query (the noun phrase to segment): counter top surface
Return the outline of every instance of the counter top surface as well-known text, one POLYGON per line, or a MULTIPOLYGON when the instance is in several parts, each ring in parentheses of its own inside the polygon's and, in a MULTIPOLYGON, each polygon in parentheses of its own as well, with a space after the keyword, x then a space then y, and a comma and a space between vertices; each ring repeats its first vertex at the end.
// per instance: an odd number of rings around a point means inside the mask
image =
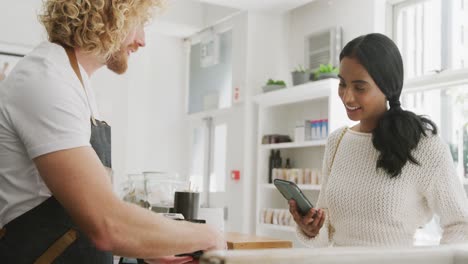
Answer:
POLYGON ((292 248, 292 241, 266 237, 259 236, 234 232, 227 232, 225 235, 226 240, 228 245, 228 249, 258 249, 279 248, 292 248))

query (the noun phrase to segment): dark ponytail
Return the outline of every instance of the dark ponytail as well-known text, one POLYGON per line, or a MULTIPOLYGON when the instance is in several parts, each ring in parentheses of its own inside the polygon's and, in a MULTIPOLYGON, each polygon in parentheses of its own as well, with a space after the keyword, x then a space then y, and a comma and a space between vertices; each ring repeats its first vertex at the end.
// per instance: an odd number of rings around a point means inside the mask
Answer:
POLYGON ((412 152, 417 146, 422 136, 427 136, 427 130, 437 135, 437 126, 430 120, 422 116, 419 116, 410 111, 406 111, 401 108, 399 99, 402 90, 404 77, 403 64, 400 52, 394 42, 383 34, 373 33, 356 38, 347 44, 340 54, 340 61, 345 57, 356 58, 366 70, 389 101, 390 109, 380 118, 376 127, 372 132, 372 141, 374 146, 380 153, 376 166, 385 170, 392 178, 400 175, 404 166, 408 160, 413 163, 420 165, 418 161, 413 157, 412 152))

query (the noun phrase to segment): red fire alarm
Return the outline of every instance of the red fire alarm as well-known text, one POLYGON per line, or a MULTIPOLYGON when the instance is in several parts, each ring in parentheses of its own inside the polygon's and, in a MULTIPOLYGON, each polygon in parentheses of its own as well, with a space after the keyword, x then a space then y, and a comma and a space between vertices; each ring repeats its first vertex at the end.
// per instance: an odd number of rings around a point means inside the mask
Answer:
POLYGON ((231 172, 231 177, 232 179, 238 181, 236 180, 240 180, 240 171, 238 170, 234 170, 232 171, 231 172))
POLYGON ((240 100, 240 89, 239 87, 235 87, 234 90, 234 102, 239 102, 240 100))

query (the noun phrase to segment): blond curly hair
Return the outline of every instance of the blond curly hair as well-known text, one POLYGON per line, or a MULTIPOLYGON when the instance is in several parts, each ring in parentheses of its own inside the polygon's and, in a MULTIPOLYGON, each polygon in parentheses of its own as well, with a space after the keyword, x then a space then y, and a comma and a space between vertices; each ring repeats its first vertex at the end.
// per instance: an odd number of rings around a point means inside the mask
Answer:
POLYGON ((119 50, 120 46, 127 35, 132 28, 137 25, 147 23, 151 18, 156 10, 161 10, 164 4, 164 0, 45 0, 43 6, 43 12, 39 17, 40 22, 44 25, 48 34, 49 41, 58 43, 72 47, 79 47, 85 51, 93 54, 106 60, 114 53, 119 50))

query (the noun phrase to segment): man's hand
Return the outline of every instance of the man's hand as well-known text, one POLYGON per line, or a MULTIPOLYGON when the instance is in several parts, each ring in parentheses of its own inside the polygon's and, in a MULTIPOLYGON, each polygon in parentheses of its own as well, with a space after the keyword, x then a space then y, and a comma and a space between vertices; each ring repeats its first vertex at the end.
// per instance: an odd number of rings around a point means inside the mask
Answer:
POLYGON ((212 247, 207 249, 208 250, 227 250, 227 243, 222 232, 208 225, 205 226, 210 229, 210 230, 215 236, 216 241, 215 246, 212 247))
POLYGON ((196 263, 193 259, 193 258, 189 256, 181 257, 169 256, 167 257, 163 257, 156 259, 146 259, 145 262, 151 264, 175 264, 192 263, 196 263))
MULTIPOLYGON (((225 249, 226 243, 220 231, 207 225, 197 224, 184 221, 175 221, 141 208, 135 205, 120 201, 113 192, 110 180, 95 151, 90 146, 58 151, 37 157, 34 161, 42 178, 56 198, 60 202, 83 232, 88 236, 98 249, 112 251, 117 255, 126 256, 135 256, 145 259, 153 259, 165 256, 194 252, 198 250, 225 249), (134 239, 127 239, 130 235, 134 239)), ((183 258, 176 258, 174 263, 183 263, 190 260, 183 258)))
POLYGON ((289 210, 297 224, 306 235, 312 238, 318 235, 320 230, 323 225, 325 218, 325 212, 321 209, 316 209, 312 208, 305 216, 300 215, 297 209, 297 203, 293 200, 289 200, 289 210))

